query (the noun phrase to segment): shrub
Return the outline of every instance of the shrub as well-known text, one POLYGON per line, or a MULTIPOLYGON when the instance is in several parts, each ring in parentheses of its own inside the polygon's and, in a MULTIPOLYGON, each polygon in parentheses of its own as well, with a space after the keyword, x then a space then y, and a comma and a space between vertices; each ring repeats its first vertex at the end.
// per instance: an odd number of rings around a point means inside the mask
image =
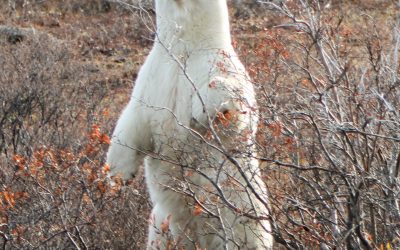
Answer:
POLYGON ((147 226, 146 220, 142 218, 142 214, 146 214, 149 207, 146 194, 140 181, 124 188, 118 185, 111 188, 105 178, 107 168, 104 164, 104 150, 110 141, 105 132, 111 129, 108 122, 114 107, 108 108, 110 98, 117 102, 118 85, 104 80, 105 76, 93 71, 93 65, 74 60, 73 54, 66 43, 41 32, 29 29, 16 29, 23 39, 12 43, 7 39, 1 39, 0 46, 0 94, 1 105, 0 112, 0 181, 1 185, 0 198, 0 235, 3 248, 75 248, 116 247, 121 248, 136 247, 141 248, 147 226))

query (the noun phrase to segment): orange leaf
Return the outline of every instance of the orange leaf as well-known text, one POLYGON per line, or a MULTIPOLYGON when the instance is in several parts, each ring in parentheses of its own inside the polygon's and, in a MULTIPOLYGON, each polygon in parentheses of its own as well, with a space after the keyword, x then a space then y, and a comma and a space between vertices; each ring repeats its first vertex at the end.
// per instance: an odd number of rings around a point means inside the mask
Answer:
POLYGON ((87 179, 90 183, 95 182, 93 181, 97 179, 96 173, 95 175, 94 171, 90 171, 89 176, 88 174, 87 179))
POLYGON ((8 203, 10 207, 14 207, 15 203, 14 194, 6 191, 4 191, 3 194, 4 200, 8 203))
POLYGON ((100 129, 98 125, 93 125, 92 128, 90 135, 90 138, 93 139, 98 139, 102 136, 101 135, 100 129))
POLYGON ((102 182, 98 182, 97 186, 100 192, 103 194, 107 191, 107 189, 106 185, 102 182))
POLYGON ((203 210, 201 206, 199 205, 201 204, 196 203, 198 204, 195 204, 193 212, 194 217, 195 216, 197 216, 203 213, 203 210))
POLYGON ((232 118, 232 113, 229 111, 225 111, 224 113, 218 112, 216 115, 219 122, 226 128, 229 126, 230 122, 230 121, 232 118))
POLYGON ((18 170, 24 170, 25 166, 24 166, 26 162, 26 159, 22 156, 15 154, 13 157, 13 161, 17 164, 18 168, 18 170))
POLYGON ((24 157, 23 157, 19 155, 15 154, 13 157, 13 161, 17 163, 24 163, 25 161, 24 157))
POLYGON ((160 228, 162 232, 163 233, 164 233, 168 232, 169 228, 170 222, 172 215, 170 215, 172 214, 168 215, 166 219, 161 223, 160 228))
POLYGON ((104 144, 110 145, 111 143, 109 136, 105 134, 102 134, 100 138, 100 142, 104 144))
POLYGON ((107 164, 104 165, 102 170, 104 174, 108 173, 110 170, 110 166, 107 164))
POLYGON ((28 198, 29 196, 30 195, 26 192, 16 192, 15 194, 15 198, 17 199, 28 198))
POLYGON ((283 127, 281 123, 279 122, 274 122, 270 124, 269 123, 268 128, 272 131, 272 135, 275 137, 279 137, 282 133, 283 127))
POLYGON ((109 117, 109 113, 110 114, 108 109, 107 108, 103 110, 103 115, 105 118, 109 117))

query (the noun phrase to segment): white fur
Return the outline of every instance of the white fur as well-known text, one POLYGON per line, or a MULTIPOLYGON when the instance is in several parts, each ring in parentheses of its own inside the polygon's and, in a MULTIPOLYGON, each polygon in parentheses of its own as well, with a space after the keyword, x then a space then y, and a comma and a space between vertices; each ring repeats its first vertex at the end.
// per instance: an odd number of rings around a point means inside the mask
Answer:
POLYGON ((170 231, 176 244, 187 249, 225 249, 223 248, 260 249, 271 248, 272 240, 265 201, 267 197, 265 187, 259 175, 258 162, 242 155, 236 157, 237 165, 233 164, 216 149, 209 146, 198 136, 197 132, 204 136, 211 120, 216 121, 217 112, 231 111, 236 112, 235 119, 225 131, 221 131, 221 124, 216 130, 226 151, 239 148, 251 154, 253 150, 252 144, 257 126, 257 110, 254 91, 243 66, 234 51, 231 42, 226 0, 156 0, 157 26, 157 35, 155 44, 140 71, 129 103, 123 112, 116 126, 106 161, 111 165, 111 175, 121 174, 124 179, 131 178, 145 162, 145 175, 151 199, 154 205, 149 231, 148 248, 166 248, 165 226, 168 220, 170 231), (211 213, 218 214, 220 219, 210 217, 205 213, 193 215, 195 202, 184 193, 194 195, 211 213), (217 183, 224 193, 224 197, 241 211, 234 212, 221 200, 210 193, 217 191, 211 182, 217 183), (242 212, 262 219, 256 220, 241 216, 242 212), (186 175, 188 168, 195 169, 198 173, 186 175), (243 169, 242 175, 238 170, 238 165, 243 169), (255 189, 246 188, 250 183, 255 189), (259 194, 258 199, 253 191, 259 194))

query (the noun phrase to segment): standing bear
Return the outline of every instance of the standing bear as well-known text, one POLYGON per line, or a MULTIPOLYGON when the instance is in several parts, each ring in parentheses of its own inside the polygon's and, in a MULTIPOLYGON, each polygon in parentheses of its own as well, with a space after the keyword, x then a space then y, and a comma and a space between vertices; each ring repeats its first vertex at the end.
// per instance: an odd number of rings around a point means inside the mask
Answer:
POLYGON ((111 168, 111 176, 119 175, 125 180, 133 177, 141 165, 145 165, 145 177, 153 207, 149 222, 148 249, 272 249, 272 239, 269 218, 266 187, 261 177, 258 162, 255 158, 255 136, 258 120, 258 113, 254 90, 245 69, 234 51, 231 40, 227 4, 226 0, 156 0, 156 16, 157 28, 154 45, 139 73, 130 101, 118 121, 107 156, 107 162, 111 168))

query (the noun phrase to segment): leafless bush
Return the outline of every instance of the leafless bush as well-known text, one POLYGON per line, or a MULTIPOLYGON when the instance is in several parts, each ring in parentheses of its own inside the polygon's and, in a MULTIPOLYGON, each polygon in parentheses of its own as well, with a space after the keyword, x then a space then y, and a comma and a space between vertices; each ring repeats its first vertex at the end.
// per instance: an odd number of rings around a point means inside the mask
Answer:
POLYGON ((79 1, 75 0, 59 1, 48 0, 48 1, 35 0, 31 1, 21 0, 1 0, 0 3, 4 9, 2 10, 14 11, 20 11, 25 12, 40 9, 45 9, 54 8, 54 7, 63 11, 82 12, 87 14, 91 14, 101 12, 106 12, 111 10, 112 6, 111 1, 107 0, 97 0, 79 1))
POLYGON ((11 28, 2 33, 0 44, 0 104, 0 165, 0 243, 3 249, 62 248, 74 248, 116 247, 125 249, 131 247, 140 247, 145 237, 144 230, 146 222, 140 215, 147 212, 146 192, 142 190, 142 185, 125 187, 122 191, 120 185, 110 188, 104 178, 108 170, 103 165, 103 150, 108 144, 108 137, 101 131, 108 125, 107 120, 112 109, 108 109, 108 99, 117 88, 97 76, 91 70, 93 66, 74 61, 73 56, 66 43, 38 31, 30 29, 11 28), (22 39, 9 41, 8 36, 23 34, 22 39), (136 188, 141 190, 140 195, 136 188), (103 128, 99 127, 100 122, 103 128))
POLYGON ((398 65, 400 36, 398 22, 388 27, 378 27, 373 19, 363 18, 362 31, 355 30, 340 17, 328 18, 319 4, 312 1, 298 1, 297 6, 267 4, 287 18, 287 22, 271 30, 266 39, 267 45, 261 45, 258 51, 259 55, 268 57, 264 70, 254 69, 260 92, 260 101, 264 118, 259 143, 262 160, 266 162, 265 173, 270 190, 274 229, 277 241, 289 248, 301 249, 319 246, 324 248, 371 249, 388 245, 396 249, 399 245, 399 196, 400 136, 399 132, 400 86, 398 65))

